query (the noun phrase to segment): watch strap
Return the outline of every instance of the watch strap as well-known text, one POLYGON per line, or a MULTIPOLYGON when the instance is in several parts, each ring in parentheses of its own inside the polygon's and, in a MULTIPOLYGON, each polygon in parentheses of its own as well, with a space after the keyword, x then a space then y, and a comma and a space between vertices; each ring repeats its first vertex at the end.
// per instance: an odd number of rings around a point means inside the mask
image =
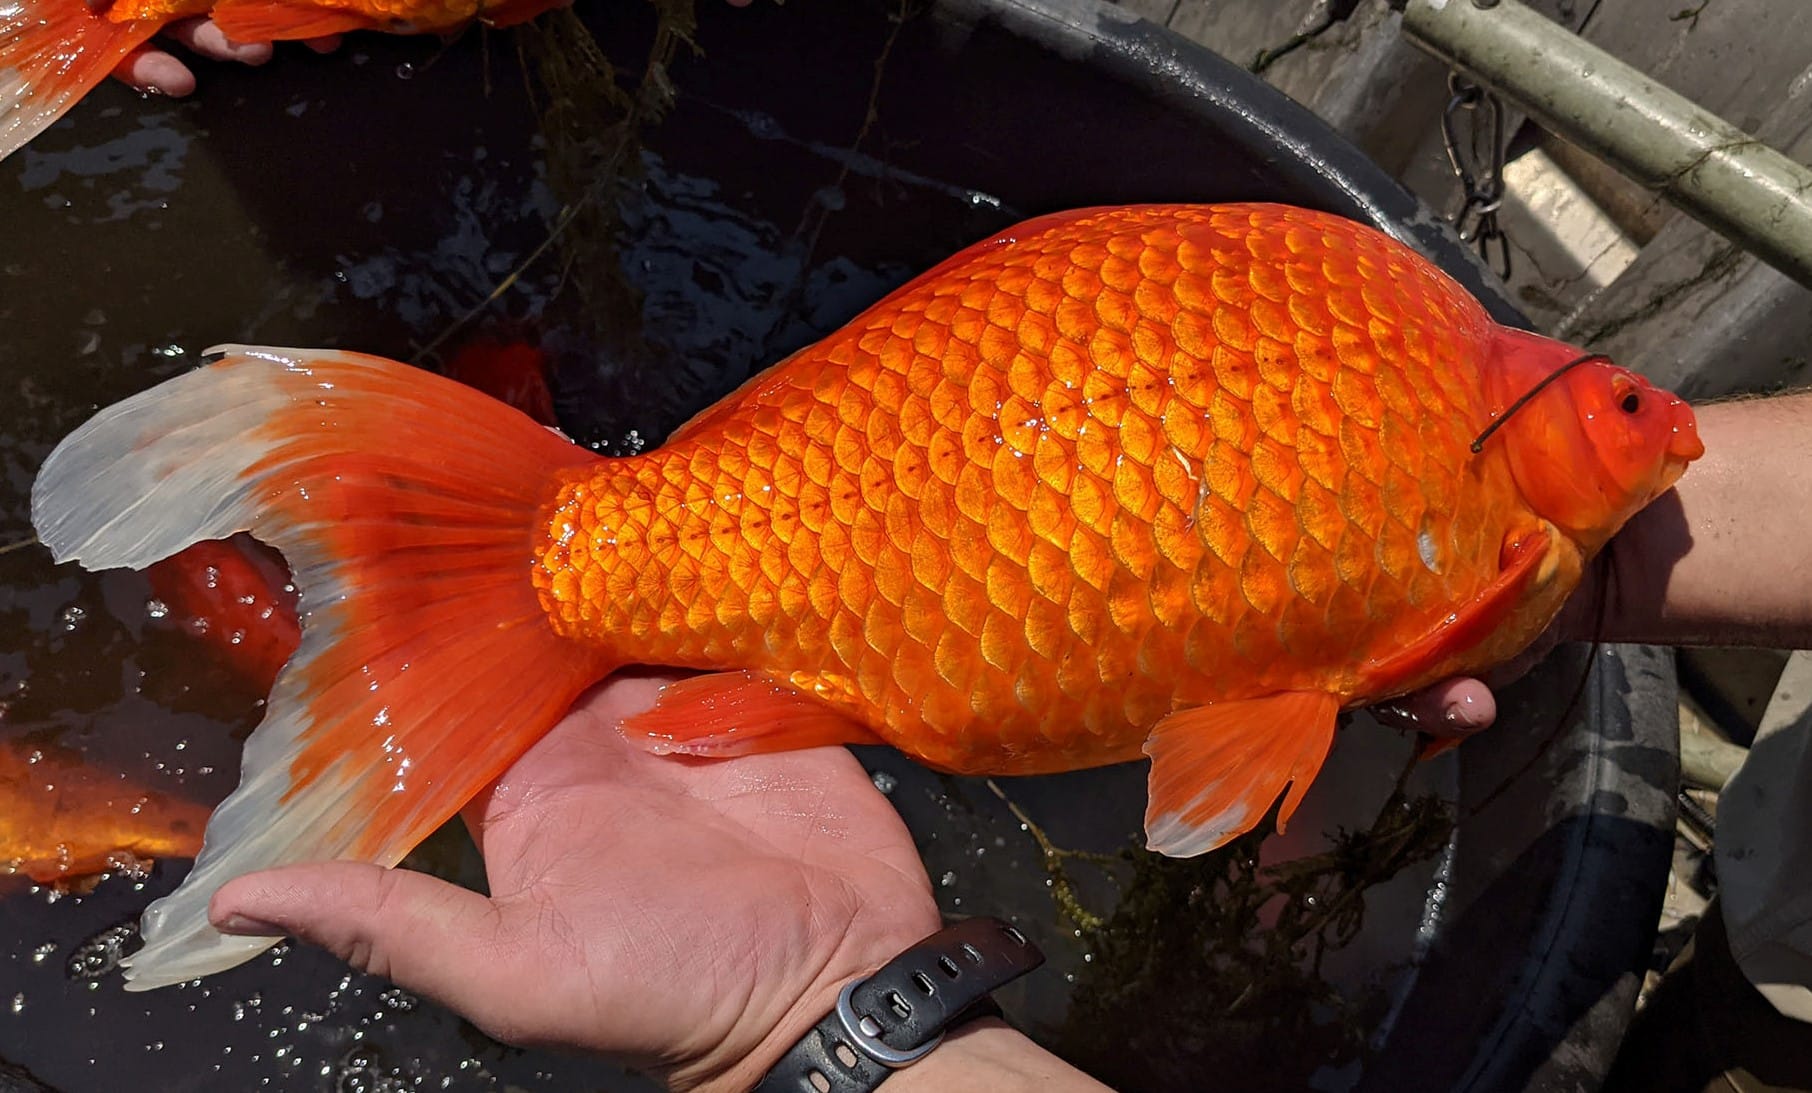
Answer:
POLYGON ((845 985, 836 1007, 774 1065, 757 1088, 757 1093, 870 1093, 893 1069, 911 1064, 939 1044, 945 1031, 966 1021, 1000 1011, 988 994, 1043 964, 1044 954, 1014 927, 996 918, 969 918, 922 939, 868 977, 845 985))

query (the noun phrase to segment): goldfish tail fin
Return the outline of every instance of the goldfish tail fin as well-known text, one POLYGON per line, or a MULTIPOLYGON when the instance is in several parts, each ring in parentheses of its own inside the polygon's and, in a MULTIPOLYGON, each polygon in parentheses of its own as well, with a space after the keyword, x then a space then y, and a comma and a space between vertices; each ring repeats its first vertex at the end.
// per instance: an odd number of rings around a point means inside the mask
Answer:
POLYGON ((161 29, 164 20, 113 21, 83 0, 20 0, 0 7, 0 161, 5 159, 55 122, 85 94, 101 82, 135 48, 161 29))
POLYGON ((600 650, 555 634, 529 577, 535 530, 561 471, 596 459, 486 395, 412 367, 348 353, 228 347, 215 362, 106 409, 69 436, 48 458, 33 489, 33 523, 54 556, 95 569, 145 566, 196 542, 247 531, 285 553, 300 591, 301 644, 274 684, 265 718, 246 744, 240 787, 213 813, 193 869, 177 890, 149 907, 143 919, 144 947, 127 958, 128 989, 151 989, 231 968, 279 940, 223 936, 208 923, 209 898, 229 878, 282 864, 343 858, 392 865, 498 776, 558 720, 582 690, 610 670, 600 650))

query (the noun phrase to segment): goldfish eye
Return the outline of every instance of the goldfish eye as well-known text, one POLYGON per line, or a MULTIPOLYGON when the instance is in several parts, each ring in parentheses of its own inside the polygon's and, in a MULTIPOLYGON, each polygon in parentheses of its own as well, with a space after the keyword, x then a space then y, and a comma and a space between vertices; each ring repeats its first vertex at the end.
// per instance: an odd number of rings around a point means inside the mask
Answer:
POLYGON ((1625 414, 1634 415, 1641 409, 1641 398, 1636 390, 1631 390, 1623 395, 1619 403, 1619 407, 1625 414))

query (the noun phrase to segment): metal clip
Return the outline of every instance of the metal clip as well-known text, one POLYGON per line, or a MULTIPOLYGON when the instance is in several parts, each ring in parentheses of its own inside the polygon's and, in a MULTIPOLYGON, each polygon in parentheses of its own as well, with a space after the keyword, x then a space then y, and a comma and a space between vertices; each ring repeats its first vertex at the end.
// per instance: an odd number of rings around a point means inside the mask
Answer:
POLYGON ((1476 243, 1481 257, 1505 280, 1511 275, 1511 261, 1508 241, 1496 218, 1504 197, 1503 172, 1506 152, 1502 103, 1492 94, 1456 71, 1450 72, 1448 82, 1450 97, 1442 116, 1442 134, 1445 151, 1462 189, 1462 206, 1451 219, 1462 241, 1476 243), (1463 112, 1467 122, 1463 140, 1460 131, 1460 119, 1463 112), (1490 261, 1495 246, 1499 262, 1490 261))

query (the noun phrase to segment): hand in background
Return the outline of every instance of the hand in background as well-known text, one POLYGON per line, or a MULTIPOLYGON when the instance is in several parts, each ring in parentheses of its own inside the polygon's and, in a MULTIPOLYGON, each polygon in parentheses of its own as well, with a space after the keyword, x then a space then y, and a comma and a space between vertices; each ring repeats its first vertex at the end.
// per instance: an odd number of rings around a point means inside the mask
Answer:
MULTIPOLYGON (((127 55, 113 71, 114 77, 138 89, 174 97, 183 97, 193 92, 196 85, 195 77, 187 65, 174 54, 147 43, 127 55)), ((205 58, 221 61, 234 61, 255 66, 265 64, 273 56, 273 46, 270 42, 241 44, 230 41, 214 22, 204 16, 174 22, 164 29, 162 36, 205 58)), ((304 44, 318 52, 329 52, 339 47, 339 36, 308 40, 304 44)))

